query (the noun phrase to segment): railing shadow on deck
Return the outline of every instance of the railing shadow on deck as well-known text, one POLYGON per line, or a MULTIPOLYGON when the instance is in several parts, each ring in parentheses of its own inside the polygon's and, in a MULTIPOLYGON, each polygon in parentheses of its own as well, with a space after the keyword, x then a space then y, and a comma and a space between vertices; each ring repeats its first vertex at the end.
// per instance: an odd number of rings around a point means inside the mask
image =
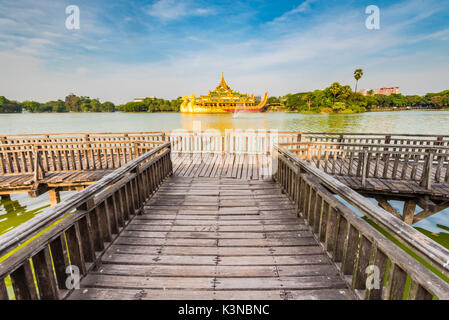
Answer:
POLYGON ((372 144, 329 142, 294 142, 292 143, 280 143, 279 146, 283 147, 327 173, 336 175, 361 178, 362 187, 365 187, 367 178, 375 178, 396 180, 413 181, 417 182, 428 190, 432 189, 432 183, 449 183, 449 146, 433 145, 426 146, 420 145, 396 144, 372 144))
POLYGON ((136 215, 140 214, 146 200, 154 193, 165 178, 172 173, 171 154, 171 143, 166 143, 129 162, 90 186, 5 234, 0 237, 0 300, 11 298, 7 291, 4 279, 9 276, 12 284, 15 299, 61 299, 67 296, 73 288, 65 284, 72 271, 77 268, 81 277, 94 267, 110 244, 136 215), (35 284, 33 273, 36 279, 35 284))
POLYGON ((449 251, 392 215, 378 207, 356 192, 282 147, 275 147, 274 157, 277 157, 278 169, 273 178, 280 184, 296 206, 298 214, 305 218, 317 239, 334 262, 351 287, 364 299, 405 299, 415 300, 435 298, 449 300, 449 284, 423 265, 378 231, 332 194, 336 194, 367 217, 399 239, 405 246, 445 276, 449 276, 449 251), (368 285, 378 276, 380 286, 376 288, 368 285), (411 281, 410 288, 407 281, 411 281))

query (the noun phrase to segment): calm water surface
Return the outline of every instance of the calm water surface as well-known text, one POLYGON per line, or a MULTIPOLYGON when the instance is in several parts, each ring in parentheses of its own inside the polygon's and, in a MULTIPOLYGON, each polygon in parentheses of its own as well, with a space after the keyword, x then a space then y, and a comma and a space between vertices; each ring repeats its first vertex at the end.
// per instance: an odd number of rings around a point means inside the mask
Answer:
MULTIPOLYGON (((449 135, 449 111, 402 111, 400 112, 377 112, 358 114, 338 114, 329 115, 325 114, 309 115, 290 113, 260 113, 254 114, 242 113, 235 116, 230 114, 202 115, 191 115, 175 113, 99 113, 35 114, 26 113, 22 114, 0 114, 0 135, 19 133, 87 132, 149 131, 183 129, 192 130, 195 121, 201 121, 201 129, 256 129, 261 128, 288 131, 356 132, 379 133, 443 134, 449 135)), ((28 198, 25 194, 11 195, 11 201, 3 199, 0 203, 0 235, 48 208, 48 195, 44 194, 37 198, 28 198)), ((449 248, 449 208, 414 225, 417 229, 449 248)), ((399 212, 402 208, 402 203, 395 201, 390 202, 399 212)), ((70 196, 71 192, 61 193, 62 199, 70 196)))

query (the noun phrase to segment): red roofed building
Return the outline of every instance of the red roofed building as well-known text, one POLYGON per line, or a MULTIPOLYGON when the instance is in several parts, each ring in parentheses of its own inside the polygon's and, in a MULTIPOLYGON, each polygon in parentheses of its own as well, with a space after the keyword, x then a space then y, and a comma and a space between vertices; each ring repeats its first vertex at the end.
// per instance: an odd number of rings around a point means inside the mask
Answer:
POLYGON ((377 94, 384 95, 388 96, 392 94, 396 94, 399 93, 400 87, 383 87, 379 89, 367 90, 369 89, 365 89, 358 91, 361 93, 365 96, 371 93, 369 92, 372 91, 372 95, 377 94))

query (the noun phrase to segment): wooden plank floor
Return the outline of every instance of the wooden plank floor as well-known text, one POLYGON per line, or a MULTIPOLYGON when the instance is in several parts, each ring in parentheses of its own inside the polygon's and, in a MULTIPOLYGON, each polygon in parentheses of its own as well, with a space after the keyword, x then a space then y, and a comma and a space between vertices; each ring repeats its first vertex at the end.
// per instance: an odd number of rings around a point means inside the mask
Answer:
POLYGON ((225 178, 205 178, 172 176, 166 180, 156 194, 146 205, 144 214, 133 219, 109 248, 102 258, 102 263, 97 270, 91 272, 81 281, 81 289, 73 292, 69 299, 354 299, 353 295, 302 220, 296 217, 291 202, 273 181, 241 180, 225 178))
MULTIPOLYGON (((172 153, 173 168, 175 176, 189 177, 229 178, 260 181, 271 180, 273 169, 272 159, 270 155, 252 155, 234 154, 216 155, 206 154, 172 153)), ((333 173, 331 167, 324 167, 324 161, 320 161, 320 169, 335 177, 342 182, 355 190, 374 194, 395 195, 428 195, 433 199, 445 200, 449 198, 449 183, 432 182, 432 190, 428 190, 416 181, 384 179, 380 177, 376 178, 367 178, 367 183, 365 187, 361 187, 361 178, 347 175, 349 165, 348 161, 340 164, 338 159, 333 173)), ((50 187, 70 187, 76 185, 88 185, 100 179, 113 170, 111 169, 53 173, 48 173, 41 182, 46 184, 50 187)), ((25 175, 0 175, 0 191, 7 193, 11 191, 28 191, 32 186, 34 178, 30 173, 25 175)), ((417 175, 421 176, 422 168, 417 167, 417 175)), ((356 172, 356 165, 354 161, 352 173, 356 172)), ((377 172, 383 172, 381 164, 377 172)), ((317 165, 317 161, 313 160, 313 164, 317 165)), ((397 167, 401 170, 402 163, 397 167)), ((375 166, 370 166, 372 172, 375 166)), ((411 170, 411 166, 406 170, 411 170)))
POLYGON ((335 178, 352 189, 364 194, 368 194, 375 195, 375 194, 391 196, 401 195, 418 196, 427 195, 432 199, 444 200, 449 199, 449 184, 441 184, 433 183, 431 190, 428 190, 415 181, 406 181, 376 178, 366 178, 366 185, 362 188, 361 178, 359 177, 342 176, 334 175, 335 178))
POLYGON ((215 155, 209 154, 173 153, 172 157, 174 174, 179 176, 190 177, 224 177, 251 180, 262 180, 271 179, 272 173, 272 159, 270 155, 227 154, 222 154, 215 155))
MULTIPOLYGON (((51 173, 47 173, 45 177, 39 182, 46 184, 50 187, 60 187, 76 185, 87 185, 99 180, 104 176, 112 172, 114 170, 110 169, 108 170, 102 170, 80 171, 71 172, 51 173)), ((19 175, 12 175, 0 176, 0 189, 11 190, 19 189, 20 190, 24 190, 31 189, 32 185, 34 182, 34 175, 30 174, 21 174, 19 175)))
MULTIPOLYGON (((409 162, 398 161, 395 168, 393 161, 385 162, 381 160, 377 162, 373 159, 370 159, 369 168, 369 177, 386 180, 387 179, 394 180, 401 179, 402 170, 409 181, 412 176, 413 169, 415 172, 413 181, 419 181, 422 179, 425 166, 425 162, 419 162, 415 164, 411 159, 409 162), (385 179, 383 177, 385 167, 386 165, 388 174, 385 179), (395 169, 396 175, 392 174, 395 169), (394 175, 396 179, 392 179, 394 175)), ((312 159, 311 161, 316 167, 331 175, 349 176, 349 172, 352 177, 356 174, 358 165, 358 159, 351 162, 349 158, 344 159, 338 158, 336 159, 331 159, 328 164, 325 160, 312 159)), ((437 167, 435 164, 432 168, 431 177, 433 183, 444 183, 444 180, 447 174, 447 165, 441 166, 439 172, 440 181, 436 181, 435 177, 437 171, 437 167)))

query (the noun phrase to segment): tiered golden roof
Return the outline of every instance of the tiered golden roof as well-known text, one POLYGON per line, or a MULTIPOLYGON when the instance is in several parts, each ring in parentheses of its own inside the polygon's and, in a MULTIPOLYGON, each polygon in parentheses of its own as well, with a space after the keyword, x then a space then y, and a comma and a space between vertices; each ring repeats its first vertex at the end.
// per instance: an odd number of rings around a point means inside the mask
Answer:
POLYGON ((209 95, 201 95, 197 98, 193 93, 192 95, 183 97, 183 102, 181 106, 181 112, 192 112, 194 113, 199 112, 203 113, 207 112, 212 113, 219 113, 239 111, 258 111, 266 104, 267 92, 262 103, 258 105, 253 93, 251 96, 250 96, 231 89, 226 82, 222 73, 221 81, 213 91, 209 91, 209 95))

